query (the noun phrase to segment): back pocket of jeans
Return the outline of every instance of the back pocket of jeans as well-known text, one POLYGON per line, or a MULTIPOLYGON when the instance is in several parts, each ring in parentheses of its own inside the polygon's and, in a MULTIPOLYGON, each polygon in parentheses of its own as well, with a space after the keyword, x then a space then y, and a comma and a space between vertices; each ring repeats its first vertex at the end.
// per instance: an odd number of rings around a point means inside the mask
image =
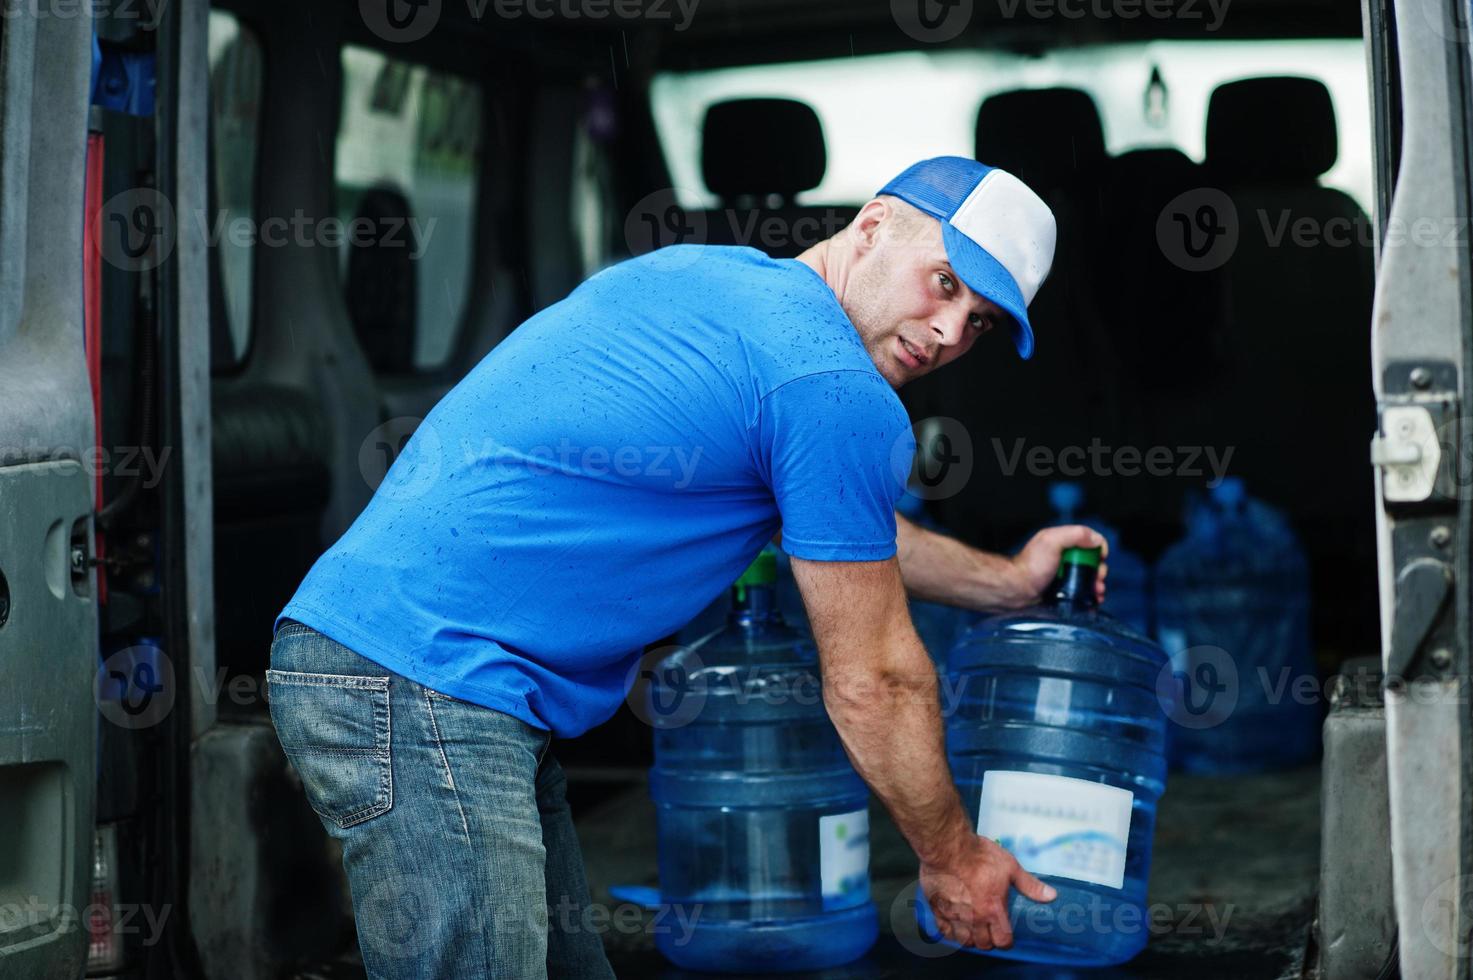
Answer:
POLYGON ((345 829, 389 810, 393 804, 390 732, 389 677, 267 671, 271 716, 284 751, 303 781, 309 803, 320 816, 345 829))

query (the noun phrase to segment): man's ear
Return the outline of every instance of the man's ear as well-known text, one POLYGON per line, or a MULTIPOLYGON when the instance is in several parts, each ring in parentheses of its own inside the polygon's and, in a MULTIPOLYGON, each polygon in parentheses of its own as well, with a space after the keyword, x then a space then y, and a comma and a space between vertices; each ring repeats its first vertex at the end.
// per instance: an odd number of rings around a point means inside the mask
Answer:
POLYGON ((894 208, 885 200, 876 197, 867 202, 860 210, 848 227, 847 232, 852 247, 858 252, 866 252, 876 247, 880 238, 882 222, 894 215, 894 208))

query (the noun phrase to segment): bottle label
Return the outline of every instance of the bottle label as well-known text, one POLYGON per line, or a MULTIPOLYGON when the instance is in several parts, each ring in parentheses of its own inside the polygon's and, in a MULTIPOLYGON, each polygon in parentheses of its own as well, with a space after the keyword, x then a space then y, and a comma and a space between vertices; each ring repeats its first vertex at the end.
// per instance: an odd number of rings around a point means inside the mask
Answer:
POLYGON ((846 813, 821 816, 819 820, 821 888, 824 908, 843 908, 869 901, 869 866, 870 846, 868 808, 846 813))
POLYGON ((1085 780, 1042 773, 992 770, 984 774, 976 833, 997 841, 1029 872, 1070 878, 1116 888, 1123 886, 1127 845, 1134 794, 1121 788, 1085 780))

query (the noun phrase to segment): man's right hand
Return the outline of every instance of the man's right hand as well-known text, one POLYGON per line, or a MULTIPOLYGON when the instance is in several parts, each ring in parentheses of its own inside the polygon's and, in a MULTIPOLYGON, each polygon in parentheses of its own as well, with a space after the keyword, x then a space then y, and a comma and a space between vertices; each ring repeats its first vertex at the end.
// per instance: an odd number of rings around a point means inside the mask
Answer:
POLYGON ((1009 889, 1014 886, 1026 897, 1038 902, 1053 901, 1057 891, 1022 868, 1013 856, 992 840, 969 834, 954 856, 947 859, 944 866, 921 864, 920 886, 943 937, 956 943, 981 949, 1011 946, 1013 934, 1007 911, 1009 889))

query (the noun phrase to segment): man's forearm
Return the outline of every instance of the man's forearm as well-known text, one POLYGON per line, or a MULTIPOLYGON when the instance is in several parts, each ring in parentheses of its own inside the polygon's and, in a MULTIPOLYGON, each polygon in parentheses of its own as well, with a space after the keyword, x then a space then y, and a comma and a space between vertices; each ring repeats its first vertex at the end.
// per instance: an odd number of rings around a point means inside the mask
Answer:
POLYGON ((878 670, 859 669, 824 676, 824 702, 854 767, 888 810, 923 864, 945 866, 957 856, 958 847, 972 832, 947 766, 934 667, 912 629, 910 637, 899 642, 904 652, 886 657, 895 667, 878 670))
POLYGON ((988 610, 1017 608, 1035 599, 1034 591, 1022 583, 1012 560, 1006 556, 982 551, 953 538, 930 531, 909 521, 897 514, 897 544, 901 575, 908 593, 917 598, 972 609, 988 610))

